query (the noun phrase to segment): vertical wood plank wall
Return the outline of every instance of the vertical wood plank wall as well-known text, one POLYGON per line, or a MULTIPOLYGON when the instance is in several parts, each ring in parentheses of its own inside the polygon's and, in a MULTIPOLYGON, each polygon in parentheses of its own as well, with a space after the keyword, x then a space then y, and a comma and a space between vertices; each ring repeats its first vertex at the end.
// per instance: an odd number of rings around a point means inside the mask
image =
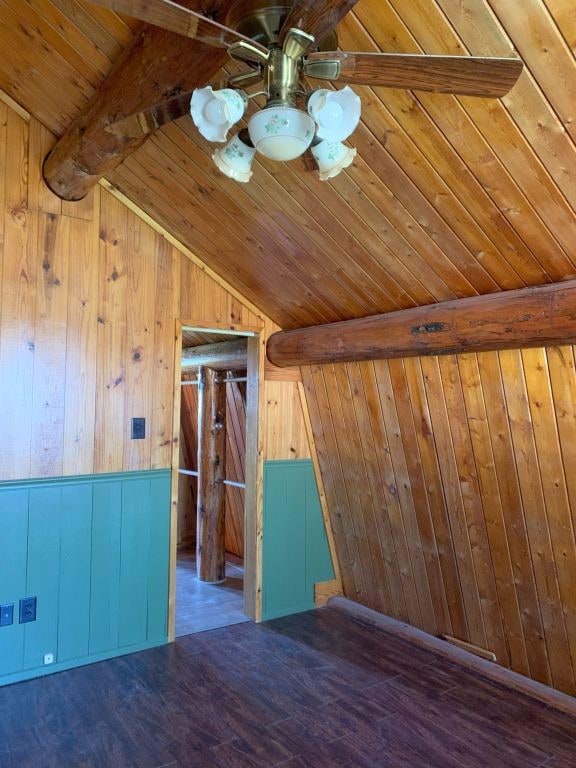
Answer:
MULTIPOLYGON (((226 433, 227 440, 226 451, 226 479, 238 482, 245 483, 246 423, 246 412, 245 401, 237 383, 226 384, 227 392, 226 433)), ((198 410, 198 391, 196 386, 182 387, 181 402, 181 431, 186 458, 186 468, 197 470, 198 410)), ((233 486, 226 486, 226 510, 225 547, 227 552, 242 558, 244 553, 244 490, 233 486)), ((179 502, 180 512, 179 543, 191 545, 195 537, 197 480, 193 477, 182 476, 182 480, 190 486, 190 494, 183 494, 179 502)), ((187 376, 192 379, 196 376, 187 376)))
MULTIPOLYGON (((171 466, 175 321, 179 318, 262 327, 265 335, 276 329, 266 317, 252 311, 106 190, 99 187, 85 200, 77 203, 62 202, 48 191, 41 178, 41 162, 54 139, 35 119, 26 120, 0 101, 0 466, 1 480, 139 470, 171 466), (128 437, 132 416, 146 416, 147 439, 134 441, 128 437)), ((296 384, 286 383, 282 395, 291 409, 296 384)), ((270 420, 281 418, 282 409, 270 408, 270 420)), ((276 429, 264 413, 265 429, 276 429)))
POLYGON ((499 663, 573 695, 576 691, 576 424, 576 382, 574 348, 560 347, 310 367, 302 371, 346 595, 356 601, 437 635, 448 634, 495 652, 499 663))

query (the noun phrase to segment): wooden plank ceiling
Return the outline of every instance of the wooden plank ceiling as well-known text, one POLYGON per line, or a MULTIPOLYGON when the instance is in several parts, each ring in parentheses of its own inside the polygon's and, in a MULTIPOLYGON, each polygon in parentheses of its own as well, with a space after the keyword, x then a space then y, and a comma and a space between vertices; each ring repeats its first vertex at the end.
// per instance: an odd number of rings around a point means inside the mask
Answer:
MULTIPOLYGON (((567 0, 409 0, 361 0, 338 29, 342 49, 508 56, 516 50, 527 66, 518 84, 504 100, 492 100, 359 87, 363 103, 363 122, 350 140, 359 150, 353 167, 325 184, 300 161, 282 165, 258 158, 251 184, 239 185, 218 174, 209 157, 214 147, 199 136, 189 117, 163 128, 113 174, 111 181, 285 328, 351 318, 465 296, 561 280, 576 275, 576 119, 576 69, 575 65, 576 15, 567 0)), ((15 10, 11 0, 0 0, 0 87, 59 135, 96 90, 124 47, 130 43, 137 24, 79 0, 26 0, 15 10)))

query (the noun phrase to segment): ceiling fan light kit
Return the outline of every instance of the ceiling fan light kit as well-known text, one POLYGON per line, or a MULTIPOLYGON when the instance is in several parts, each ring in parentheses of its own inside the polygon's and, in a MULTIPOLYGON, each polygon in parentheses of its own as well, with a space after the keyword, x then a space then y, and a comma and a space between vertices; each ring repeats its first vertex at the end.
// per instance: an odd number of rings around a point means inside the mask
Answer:
POLYGON ((211 85, 193 91, 190 107, 190 112, 194 123, 200 132, 207 140, 215 142, 225 142, 229 129, 243 117, 247 102, 246 97, 242 91, 226 88, 214 91, 211 85))
MULTIPOLYGON (((248 98, 266 96, 265 109, 249 118, 248 129, 213 154, 216 165, 230 178, 245 182, 252 176, 251 165, 255 151, 280 162, 295 159, 310 148, 318 166, 320 180, 332 178, 353 161, 356 151, 342 144, 352 133, 360 122, 361 104, 359 97, 347 86, 338 91, 323 89, 310 91, 304 77, 363 85, 494 98, 501 98, 514 86, 524 67, 519 58, 507 58, 337 51, 336 26, 359 0, 233 0, 224 25, 170 0, 91 0, 91 2, 180 34, 205 45, 226 49, 231 57, 247 65, 249 70, 229 77, 225 88, 214 90, 210 85, 178 96, 179 103, 191 94, 190 113, 201 134, 210 141, 225 143, 229 129, 243 117, 248 98), (242 89, 264 80, 264 90, 248 95, 242 89)), ((160 104, 136 115, 138 125, 158 127, 185 114, 184 110, 167 110, 160 104)))
POLYGON ((325 181, 336 176, 353 162, 357 152, 355 148, 348 147, 341 142, 333 142, 324 140, 312 147, 311 151, 318 167, 320 180, 325 181))
POLYGON ((310 146, 314 138, 316 126, 315 122, 306 112, 292 107, 279 105, 266 108, 252 116, 248 124, 248 129, 251 141, 258 152, 272 160, 281 161, 290 161, 302 155, 310 146))
POLYGON ((222 173, 228 177, 242 183, 247 183, 252 176, 251 165, 257 150, 252 146, 246 128, 237 135, 232 138, 225 146, 218 149, 213 153, 212 158, 215 164, 222 173))
POLYGON ((341 142, 348 138, 356 128, 360 120, 361 114, 361 101, 359 96, 347 85, 341 91, 332 91, 325 89, 318 89, 309 96, 307 106, 308 112, 316 123, 316 138, 333 142, 341 142))

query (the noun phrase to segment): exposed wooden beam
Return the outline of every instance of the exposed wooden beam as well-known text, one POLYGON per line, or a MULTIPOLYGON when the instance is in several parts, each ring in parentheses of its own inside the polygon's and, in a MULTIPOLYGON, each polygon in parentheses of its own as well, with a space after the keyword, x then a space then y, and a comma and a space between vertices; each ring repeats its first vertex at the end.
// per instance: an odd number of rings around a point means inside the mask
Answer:
POLYGON ((201 368, 199 374, 198 423, 198 486, 197 509, 197 571, 200 582, 217 583, 225 581, 225 489, 224 485, 226 448, 226 386, 217 383, 217 372, 208 368, 201 368))
POLYGON ((234 370, 245 370, 247 366, 247 339, 243 339, 204 345, 182 350, 182 368, 187 369, 207 366, 217 371, 234 370))
POLYGON ((576 342, 576 279, 554 284, 468 298, 358 319, 275 333, 268 339, 267 356, 275 366, 290 366, 455 353, 550 345, 576 342))
MULTIPOLYGON (((144 27, 133 43, 123 54, 84 110, 73 122, 46 158, 43 171, 46 183, 54 193, 67 200, 80 200, 106 174, 110 172, 145 141, 149 133, 130 135, 119 135, 106 129, 119 121, 162 103, 181 93, 206 84, 227 60, 227 51, 192 41, 183 36, 154 27, 144 27)), ((190 0, 186 5, 221 22, 230 0, 190 0)))

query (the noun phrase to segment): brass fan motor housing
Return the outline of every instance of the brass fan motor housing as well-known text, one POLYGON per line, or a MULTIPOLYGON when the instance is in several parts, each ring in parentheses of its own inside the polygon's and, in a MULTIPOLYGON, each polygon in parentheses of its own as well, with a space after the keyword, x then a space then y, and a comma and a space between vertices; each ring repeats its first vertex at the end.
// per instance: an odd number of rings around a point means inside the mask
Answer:
MULTIPOLYGON (((226 17, 225 24, 240 33, 267 47, 277 46, 280 29, 291 8, 292 4, 289 0, 283 3, 277 0, 237 0, 232 5, 226 17)), ((324 40, 318 41, 315 50, 326 51, 336 50, 338 46, 338 37, 334 30, 324 40)))

